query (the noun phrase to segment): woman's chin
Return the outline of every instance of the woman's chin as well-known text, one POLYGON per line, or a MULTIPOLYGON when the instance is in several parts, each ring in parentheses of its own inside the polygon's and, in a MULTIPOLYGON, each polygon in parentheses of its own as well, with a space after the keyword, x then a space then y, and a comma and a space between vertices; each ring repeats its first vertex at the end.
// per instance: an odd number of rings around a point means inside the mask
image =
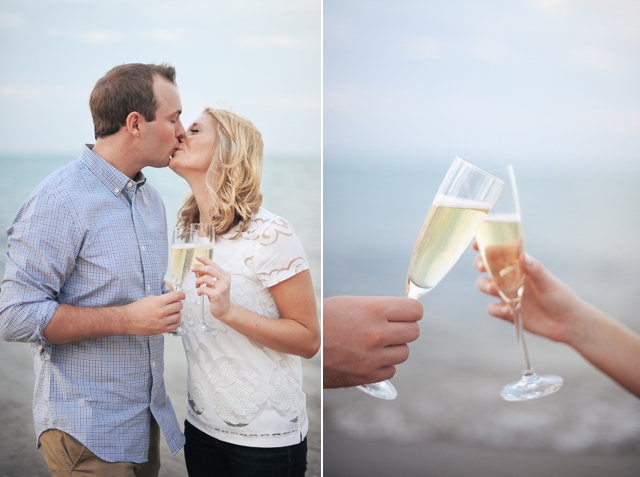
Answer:
POLYGON ((179 161, 174 157, 175 158, 171 158, 168 164, 168 166, 172 171, 178 175, 180 175, 180 168, 179 161))

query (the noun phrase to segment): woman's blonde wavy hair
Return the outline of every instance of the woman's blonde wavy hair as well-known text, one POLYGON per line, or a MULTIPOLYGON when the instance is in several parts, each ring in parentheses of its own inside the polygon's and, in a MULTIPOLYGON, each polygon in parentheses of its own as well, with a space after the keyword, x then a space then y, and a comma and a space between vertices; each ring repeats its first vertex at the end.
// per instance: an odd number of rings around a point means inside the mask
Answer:
POLYGON ((202 113, 210 115, 218 137, 210 165, 206 173, 205 181, 213 199, 213 205, 209 212, 210 216, 206 220, 201 217, 196 201, 192 193, 188 194, 185 202, 178 214, 178 226, 188 226, 195 223, 212 221, 217 235, 225 234, 238 226, 236 238, 249 227, 251 220, 261 206, 263 198, 260 188, 263 160, 263 142, 261 133, 250 121, 228 110, 206 108, 202 113))

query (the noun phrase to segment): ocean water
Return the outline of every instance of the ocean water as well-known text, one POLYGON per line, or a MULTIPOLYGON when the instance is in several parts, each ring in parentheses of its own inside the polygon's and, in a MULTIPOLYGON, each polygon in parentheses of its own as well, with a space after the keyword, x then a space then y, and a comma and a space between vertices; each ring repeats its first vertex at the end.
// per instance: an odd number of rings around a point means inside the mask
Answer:
MULTIPOLYGON (((390 443, 447 442, 504 449, 576 454, 640 454, 640 401, 589 364, 570 347, 526 333, 531 362, 537 373, 561 375, 565 381, 559 392, 535 401, 508 404, 499 397, 501 387, 520 378, 522 366, 513 325, 491 317, 484 311, 492 299, 477 291, 474 284, 478 274, 471 263, 476 253, 469 249, 442 282, 422 300, 424 307, 420 338, 410 345, 410 360, 399 366, 393 381, 400 395, 395 401, 380 401, 354 389, 324 391, 324 430, 339 432, 357 440, 382 440, 390 443)), ((570 168, 558 166, 515 166, 521 202, 526 250, 591 303, 640 333, 640 204, 639 168, 570 168)), ((405 279, 411 252, 427 211, 450 162, 436 161, 419 165, 395 164, 341 164, 324 162, 324 232, 323 265, 325 297, 341 294, 403 296, 405 279)), ((325 453, 325 459, 340 459, 345 456, 325 453)), ((339 450, 348 456, 348 446, 339 450)))
MULTIPOLYGON (((291 222, 306 251, 319 307, 321 282, 321 166, 319 157, 307 156, 267 156, 264 162, 262 189, 264 199, 263 206, 291 222)), ((35 447, 35 435, 31 413, 31 399, 34 382, 29 346, 22 343, 7 343, 0 340, 0 382, 7 385, 0 389, 0 411, 4 425, 0 433, 0 444, 11 451, 0 458, 0 468, 9 473, 13 468, 17 474, 27 469, 32 470, 32 475, 46 475, 43 459, 35 447)), ((0 203, 0 276, 4 276, 7 246, 6 228, 10 225, 17 210, 38 183, 54 170, 76 159, 78 153, 47 155, 0 155, 0 189, 2 196, 0 203)), ((321 433, 320 410, 320 354, 310 360, 303 360, 304 390, 306 394, 310 427, 308 438, 309 476, 320 476, 320 449, 321 433)), ((186 400, 186 364, 181 339, 165 338, 165 383, 179 421, 183 423, 186 400)), ((161 169, 147 168, 143 170, 149 182, 161 193, 167 212, 168 228, 175 224, 182 197, 188 190, 188 184, 167 168, 161 169)), ((175 457, 170 454, 166 444, 162 444, 162 463, 161 476, 173 477, 186 475, 182 453, 175 457)))

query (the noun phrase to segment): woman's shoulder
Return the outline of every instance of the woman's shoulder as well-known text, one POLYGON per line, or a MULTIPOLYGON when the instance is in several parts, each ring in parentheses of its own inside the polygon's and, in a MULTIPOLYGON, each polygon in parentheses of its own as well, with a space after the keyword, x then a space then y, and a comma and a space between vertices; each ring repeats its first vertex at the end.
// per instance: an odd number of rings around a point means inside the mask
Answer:
POLYGON ((270 230, 278 231, 282 233, 294 234, 293 228, 291 224, 288 220, 261 207, 256 214, 251 220, 251 222, 246 232, 252 235, 258 233, 263 233, 270 230))
POLYGON ((246 231, 242 233, 242 238, 255 242, 258 245, 267 246, 277 244, 275 243, 287 244, 292 241, 297 242, 298 240, 292 225, 288 220, 261 207, 252 219, 250 224, 246 231))

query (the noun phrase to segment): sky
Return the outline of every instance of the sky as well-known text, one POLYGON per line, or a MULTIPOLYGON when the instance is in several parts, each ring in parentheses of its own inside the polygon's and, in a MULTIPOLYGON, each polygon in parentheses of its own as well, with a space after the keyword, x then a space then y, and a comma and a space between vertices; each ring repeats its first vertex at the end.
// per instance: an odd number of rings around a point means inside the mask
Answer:
POLYGON ((504 163, 621 165, 640 164, 640 3, 636 0, 394 0, 323 0, 324 65, 323 78, 324 109, 324 164, 397 160, 451 160, 456 156, 486 164, 504 163))
POLYGON ((182 98, 184 126, 198 117, 205 106, 226 107, 250 118, 264 134, 266 154, 302 154, 319 156, 321 145, 321 0, 192 0, 181 2, 162 0, 111 0, 107 2, 88 0, 0 0, 0 130, 0 154, 37 152, 78 153, 82 144, 93 142, 93 127, 87 101, 95 82, 115 65, 132 62, 153 63, 168 62, 176 67, 178 87, 182 98))

